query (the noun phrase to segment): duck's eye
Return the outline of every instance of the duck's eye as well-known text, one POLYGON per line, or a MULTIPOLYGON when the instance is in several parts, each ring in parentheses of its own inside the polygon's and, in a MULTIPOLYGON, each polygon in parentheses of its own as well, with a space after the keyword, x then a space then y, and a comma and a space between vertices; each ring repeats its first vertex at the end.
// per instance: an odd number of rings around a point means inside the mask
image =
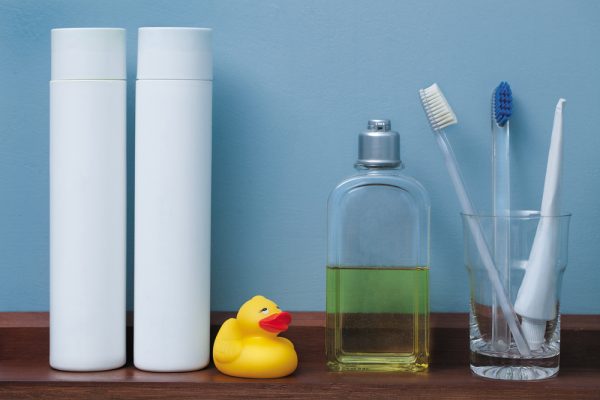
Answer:
POLYGON ((264 307, 266 308, 262 308, 260 311, 260 313, 267 314, 268 312, 268 308, 264 307))

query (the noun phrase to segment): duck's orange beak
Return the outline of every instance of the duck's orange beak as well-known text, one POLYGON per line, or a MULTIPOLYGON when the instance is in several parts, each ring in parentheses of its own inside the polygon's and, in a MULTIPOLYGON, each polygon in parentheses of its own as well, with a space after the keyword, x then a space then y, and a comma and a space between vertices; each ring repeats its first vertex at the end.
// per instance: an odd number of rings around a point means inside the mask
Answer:
POLYGON ((260 320, 258 325, 263 329, 272 333, 279 333, 287 330, 288 326, 291 322, 292 318, 290 313, 286 312, 281 312, 279 313, 273 314, 260 320))

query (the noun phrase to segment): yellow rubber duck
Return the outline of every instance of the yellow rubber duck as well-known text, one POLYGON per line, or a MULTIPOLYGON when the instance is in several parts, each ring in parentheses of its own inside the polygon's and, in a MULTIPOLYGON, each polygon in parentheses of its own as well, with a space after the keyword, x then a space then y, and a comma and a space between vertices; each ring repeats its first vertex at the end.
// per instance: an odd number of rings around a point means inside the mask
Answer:
POLYGON ((213 350, 213 358, 216 368, 226 375, 249 378, 276 378, 286 376, 294 372, 298 362, 297 355, 291 341, 277 335, 286 330, 291 322, 291 315, 280 310, 276 303, 262 296, 255 296, 242 305, 237 314, 236 318, 230 318, 222 325, 215 339, 213 350))

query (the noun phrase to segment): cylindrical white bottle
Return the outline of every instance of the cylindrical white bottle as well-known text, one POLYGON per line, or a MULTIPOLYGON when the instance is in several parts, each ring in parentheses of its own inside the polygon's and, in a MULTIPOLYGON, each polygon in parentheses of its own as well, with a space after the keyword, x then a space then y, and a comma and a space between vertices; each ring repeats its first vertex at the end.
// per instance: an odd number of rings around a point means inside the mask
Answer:
POLYGON ((137 368, 152 371, 189 371, 205 367, 209 363, 210 343, 210 256, 211 202, 212 82, 211 30, 198 28, 140 28, 139 33, 136 102, 135 222, 134 349, 134 363, 137 368))
POLYGON ((125 312, 126 242, 126 96, 125 33, 124 29, 102 28, 77 28, 73 29, 53 29, 51 35, 50 129, 50 365, 56 369, 74 371, 93 371, 117 368, 125 364, 126 350, 125 312))

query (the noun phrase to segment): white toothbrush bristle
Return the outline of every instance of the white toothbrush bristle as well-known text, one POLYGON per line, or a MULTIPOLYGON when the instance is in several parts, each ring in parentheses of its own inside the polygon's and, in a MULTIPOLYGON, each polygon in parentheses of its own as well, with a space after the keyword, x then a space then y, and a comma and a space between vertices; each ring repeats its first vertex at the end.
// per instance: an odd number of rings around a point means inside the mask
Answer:
POLYGON ((434 131, 438 131, 458 122, 455 114, 448 103, 438 85, 435 83, 429 87, 419 91, 423 107, 429 120, 431 126, 434 131))

